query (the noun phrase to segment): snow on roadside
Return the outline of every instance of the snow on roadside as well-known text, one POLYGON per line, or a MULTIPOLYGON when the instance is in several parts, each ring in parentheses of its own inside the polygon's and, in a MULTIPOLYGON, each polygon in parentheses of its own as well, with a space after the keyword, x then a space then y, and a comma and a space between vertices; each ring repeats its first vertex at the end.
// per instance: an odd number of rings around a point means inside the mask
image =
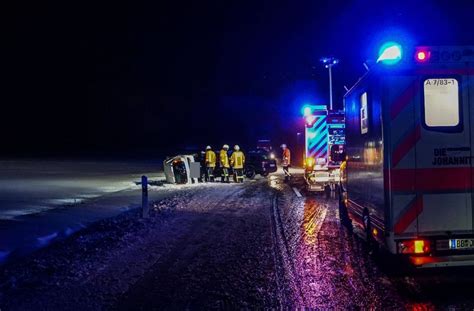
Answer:
MULTIPOLYGON (((40 292, 58 293, 59 287, 69 288, 74 291, 78 284, 95 275, 95 271, 106 264, 103 259, 114 254, 114 249, 126 247, 128 243, 135 243, 140 237, 139 232, 147 225, 152 228, 164 220, 159 217, 154 217, 160 212, 166 212, 165 206, 171 209, 179 205, 182 200, 189 198, 181 194, 175 194, 160 201, 151 203, 162 208, 152 210, 150 219, 145 220, 140 218, 140 213, 137 209, 126 212, 116 217, 99 221, 65 239, 38 251, 28 258, 24 258, 16 262, 10 263, 0 268, 0 308, 11 309, 30 309, 34 305, 24 305, 25 297, 34 296, 39 305, 47 305, 48 299, 55 300, 47 294, 41 299, 40 292)), ((46 244, 56 237, 54 234, 37 238, 39 244, 46 244)), ((0 252, 0 256, 7 256, 9 252, 0 252)))
MULTIPOLYGON (((45 308, 60 309, 77 309, 80 305, 92 310, 114 302, 102 300, 120 295, 143 274, 145 269, 154 263, 163 254, 167 252, 168 243, 172 243, 174 232, 178 227, 173 222, 174 217, 168 217, 175 212, 184 213, 182 217, 186 217, 187 213, 202 212, 205 205, 195 205, 190 209, 189 202, 196 193, 203 194, 206 190, 219 189, 222 194, 228 193, 234 185, 216 184, 180 185, 168 185, 160 189, 170 193, 161 200, 151 203, 150 219, 141 219, 139 209, 130 210, 116 217, 99 221, 68 237, 34 253, 31 257, 7 264, 0 268, 0 309, 12 310, 45 308), (156 241, 150 238, 151 231, 167 238, 167 242, 161 245, 155 245, 156 241), (86 286, 82 284, 94 284, 94 286, 86 286), (111 289, 110 284, 116 284, 111 289)), ((56 237, 49 235, 38 238, 38 244, 46 244, 56 237)), ((5 251, 1 255, 9 255, 5 251)))

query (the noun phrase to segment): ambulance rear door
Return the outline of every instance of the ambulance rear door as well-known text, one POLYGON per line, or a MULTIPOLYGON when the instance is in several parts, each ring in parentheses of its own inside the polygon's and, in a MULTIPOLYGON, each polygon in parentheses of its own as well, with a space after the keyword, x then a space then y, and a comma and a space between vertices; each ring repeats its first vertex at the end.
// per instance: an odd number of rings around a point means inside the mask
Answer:
POLYGON ((410 226, 415 226, 418 234, 441 235, 471 233, 473 228, 472 187, 471 163, 472 151, 471 118, 473 119, 469 95, 469 77, 465 63, 447 63, 431 68, 420 68, 415 71, 417 78, 419 96, 415 96, 419 102, 415 105, 415 152, 416 166, 414 172, 414 191, 416 195, 416 200, 408 214, 417 217, 410 226))

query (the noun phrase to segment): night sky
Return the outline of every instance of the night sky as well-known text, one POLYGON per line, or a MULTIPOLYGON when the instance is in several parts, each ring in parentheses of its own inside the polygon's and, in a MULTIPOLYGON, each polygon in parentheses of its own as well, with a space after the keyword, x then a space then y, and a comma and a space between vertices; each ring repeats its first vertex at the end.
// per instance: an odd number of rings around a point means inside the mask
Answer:
POLYGON ((377 45, 384 40, 402 38, 406 43, 427 45, 474 45, 474 5, 466 1, 334 1, 293 1, 285 3, 272 1, 234 2, 221 1, 169 2, 103 2, 39 1, 23 2, 9 12, 4 26, 2 68, 3 84, 0 124, 2 136, 1 151, 6 156, 125 154, 162 155, 186 148, 201 148, 209 143, 218 148, 223 143, 238 143, 251 149, 258 138, 270 138, 276 146, 283 142, 292 142, 300 126, 299 107, 306 102, 325 105, 328 101, 328 73, 319 63, 319 58, 330 54, 342 60, 334 70, 334 92, 336 105, 341 105, 345 85, 351 86, 364 71, 363 62, 376 57, 377 45))

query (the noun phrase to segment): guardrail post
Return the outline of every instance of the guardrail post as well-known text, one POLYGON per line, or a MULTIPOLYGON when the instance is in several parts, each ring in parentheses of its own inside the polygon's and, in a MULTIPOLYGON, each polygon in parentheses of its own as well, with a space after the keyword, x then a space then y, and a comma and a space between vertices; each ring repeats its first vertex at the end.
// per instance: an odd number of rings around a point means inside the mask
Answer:
POLYGON ((147 176, 142 176, 141 180, 142 190, 142 217, 144 218, 148 218, 149 214, 148 194, 148 181, 147 176))

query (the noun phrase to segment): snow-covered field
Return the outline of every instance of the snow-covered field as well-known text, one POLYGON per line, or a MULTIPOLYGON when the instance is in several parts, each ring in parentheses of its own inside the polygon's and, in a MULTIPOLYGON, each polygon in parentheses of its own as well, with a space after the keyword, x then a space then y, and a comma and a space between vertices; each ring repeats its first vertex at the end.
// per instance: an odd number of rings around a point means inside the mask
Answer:
POLYGON ((140 202, 140 196, 135 183, 143 175, 147 175, 150 180, 159 180, 164 178, 163 173, 158 170, 162 167, 160 161, 96 161, 62 160, 0 160, 0 262, 13 253, 19 253, 45 245, 55 238, 68 235, 94 221, 107 217, 114 216, 140 202))

